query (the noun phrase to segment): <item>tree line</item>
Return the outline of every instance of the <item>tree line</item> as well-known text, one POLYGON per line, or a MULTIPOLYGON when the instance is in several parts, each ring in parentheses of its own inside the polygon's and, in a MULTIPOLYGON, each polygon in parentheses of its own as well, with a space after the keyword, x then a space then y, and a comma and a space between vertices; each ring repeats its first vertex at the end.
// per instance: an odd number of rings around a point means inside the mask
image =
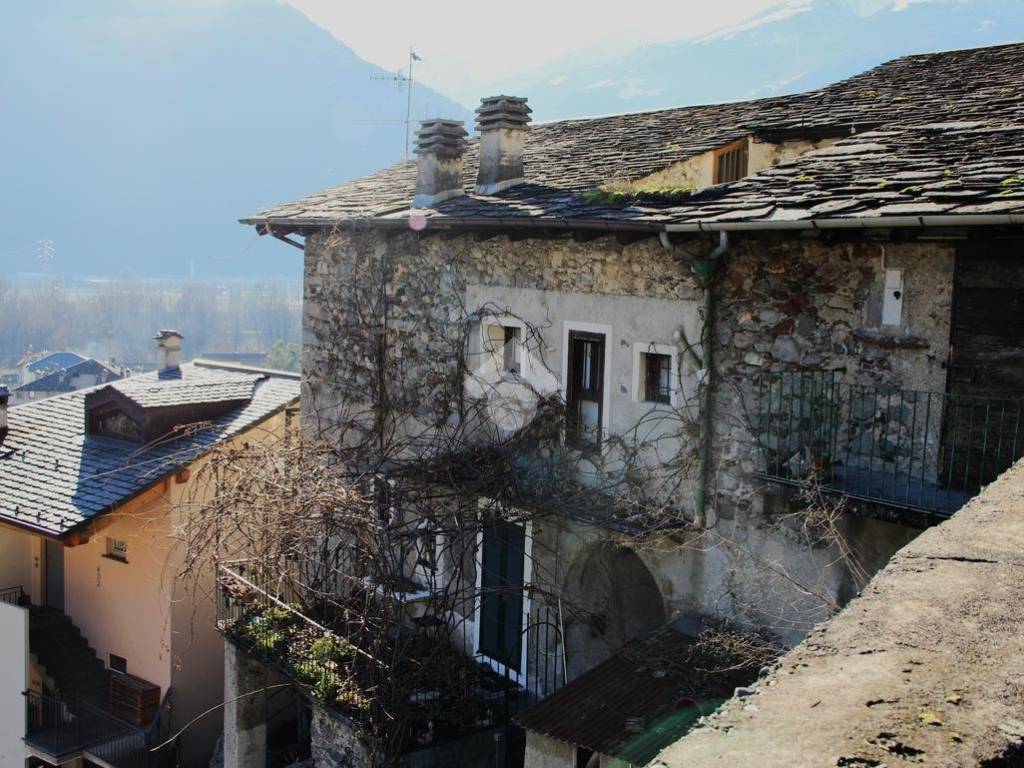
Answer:
POLYGON ((46 350, 69 350, 107 362, 130 365, 151 364, 154 360, 153 333, 160 328, 173 328, 185 335, 184 359, 212 353, 270 353, 277 341, 289 346, 301 340, 301 284, 281 281, 217 283, 211 282, 117 281, 77 284, 56 280, 19 284, 0 279, 0 368, 13 368, 26 352, 46 350))

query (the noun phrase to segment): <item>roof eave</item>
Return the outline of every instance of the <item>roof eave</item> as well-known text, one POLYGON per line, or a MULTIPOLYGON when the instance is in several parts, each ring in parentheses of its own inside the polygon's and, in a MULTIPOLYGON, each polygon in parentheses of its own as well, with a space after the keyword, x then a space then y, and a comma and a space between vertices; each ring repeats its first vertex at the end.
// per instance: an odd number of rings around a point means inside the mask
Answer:
POLYGON ((838 218, 813 218, 796 220, 712 221, 685 222, 665 225, 664 230, 671 233, 731 231, 761 231, 838 229, 925 228, 1024 225, 1024 214, 950 214, 942 215, 852 217, 838 218))

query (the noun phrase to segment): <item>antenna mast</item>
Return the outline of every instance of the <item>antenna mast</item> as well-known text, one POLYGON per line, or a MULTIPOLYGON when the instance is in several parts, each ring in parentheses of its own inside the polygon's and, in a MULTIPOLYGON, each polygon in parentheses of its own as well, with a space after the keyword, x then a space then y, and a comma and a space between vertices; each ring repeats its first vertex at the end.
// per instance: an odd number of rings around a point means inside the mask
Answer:
POLYGON ((400 72, 393 75, 385 76, 372 76, 372 80, 390 81, 400 84, 405 84, 407 92, 406 106, 405 125, 405 142, 403 152, 403 158, 408 161, 409 155, 410 137, 412 117, 411 110, 412 87, 414 82, 413 73, 413 63, 422 59, 410 46, 407 75, 400 72))

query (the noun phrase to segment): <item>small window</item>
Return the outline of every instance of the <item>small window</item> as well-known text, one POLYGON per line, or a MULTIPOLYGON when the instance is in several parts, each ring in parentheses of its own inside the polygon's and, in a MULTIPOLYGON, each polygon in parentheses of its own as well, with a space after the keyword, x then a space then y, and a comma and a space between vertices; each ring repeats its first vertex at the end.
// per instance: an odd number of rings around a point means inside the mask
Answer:
POLYGON ((508 373, 522 373, 522 328, 514 325, 496 324, 486 325, 485 342, 485 350, 494 355, 500 371, 508 373))
POLYGON ((126 563, 128 562, 128 545, 126 541, 113 538, 107 538, 106 543, 106 557, 126 563))
POLYGON ((641 354, 641 361, 643 366, 644 386, 644 401, 671 404, 671 355, 646 352, 641 354))
POLYGON ((111 671, 126 674, 127 672, 127 661, 126 659, 115 654, 110 654, 108 666, 111 671))
POLYGON ((748 172, 748 162, 747 139, 742 139, 714 151, 714 185, 736 181, 745 177, 748 172))
POLYGON ((91 433, 108 437, 123 438, 139 441, 142 437, 142 427, 139 422, 131 418, 115 406, 100 406, 93 411, 90 416, 91 433))

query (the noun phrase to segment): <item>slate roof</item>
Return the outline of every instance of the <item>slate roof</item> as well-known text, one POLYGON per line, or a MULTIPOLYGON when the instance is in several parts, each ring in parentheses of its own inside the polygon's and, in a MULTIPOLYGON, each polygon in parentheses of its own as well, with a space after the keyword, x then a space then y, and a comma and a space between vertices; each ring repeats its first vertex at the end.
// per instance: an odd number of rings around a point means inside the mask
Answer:
MULTIPOLYGON (((478 163, 478 141, 471 141, 466 153, 464 185, 469 195, 445 201, 428 210, 409 211, 415 183, 415 163, 407 162, 242 220, 284 232, 363 222, 404 227, 412 215, 438 224, 565 225, 658 229, 672 223, 722 222, 721 215, 733 212, 736 220, 773 221, 776 214, 763 195, 798 197, 807 190, 805 175, 821 180, 810 207, 864 192, 850 151, 802 158, 786 166, 788 173, 749 178, 762 186, 720 185, 681 203, 651 201, 625 206, 587 204, 580 195, 610 181, 639 179, 751 133, 764 139, 846 137, 868 155, 867 144, 879 144, 874 151, 873 183, 886 192, 901 192, 900 198, 869 197, 863 207, 883 216, 900 215, 899 209, 886 209, 890 202, 934 202, 934 197, 914 190, 903 176, 923 163, 931 169, 964 166, 972 205, 999 203, 998 211, 1018 211, 1007 199, 1007 179, 1024 174, 1024 162, 1008 150, 1017 126, 1024 126, 1024 43, 904 57, 817 91, 776 98, 537 124, 528 133, 524 154, 526 182, 490 197, 472 194, 478 163), (1001 172, 987 172, 977 165, 999 152, 1001 172), (943 132, 920 128, 939 123, 948 124, 943 132), (909 159, 900 154, 912 148, 909 159)), ((814 217, 832 217, 840 214, 825 206, 814 217)))
POLYGON ((111 387, 142 408, 174 407, 208 403, 248 400, 252 397, 255 386, 264 377, 257 374, 229 373, 219 371, 216 377, 198 377, 185 374, 180 377, 170 378, 158 374, 132 377, 115 382, 111 387))
POLYGON ((34 373, 45 370, 54 370, 62 368, 66 368, 86 360, 84 357, 76 353, 68 351, 50 353, 39 353, 36 359, 27 365, 27 371, 34 373))
POLYGON ((14 391, 25 392, 68 392, 74 389, 74 379, 81 375, 97 376, 96 383, 107 383, 123 378, 113 370, 94 359, 88 359, 65 368, 59 368, 48 374, 19 387, 14 391))
POLYGON ((143 374, 110 384, 84 389, 9 408, 9 432, 0 444, 0 520, 58 536, 128 500, 167 475, 176 471, 219 443, 257 424, 299 398, 299 377, 289 374, 267 375, 224 370, 212 364, 182 364, 180 378, 161 381, 155 373, 143 374), (201 392, 213 397, 246 392, 246 402, 192 434, 146 447, 130 441, 85 434, 85 396, 110 386, 157 404, 190 404, 201 392))

